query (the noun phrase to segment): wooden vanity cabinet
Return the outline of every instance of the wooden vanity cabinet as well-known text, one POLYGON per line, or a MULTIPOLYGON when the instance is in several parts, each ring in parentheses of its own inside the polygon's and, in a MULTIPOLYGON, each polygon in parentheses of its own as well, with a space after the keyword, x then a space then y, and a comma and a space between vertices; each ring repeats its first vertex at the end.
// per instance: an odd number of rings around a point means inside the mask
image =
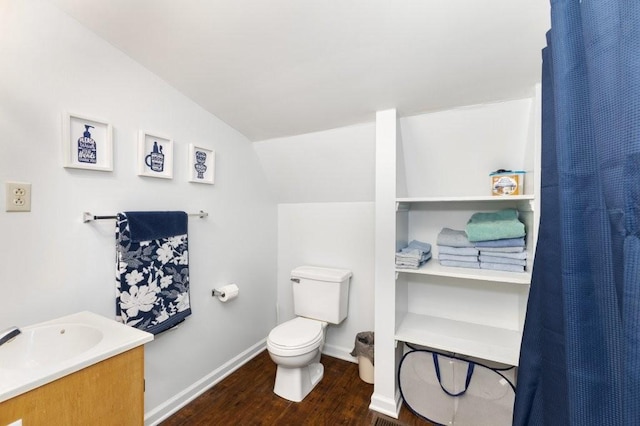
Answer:
POLYGON ((144 424, 144 346, 140 346, 117 355, 0 403, 0 426, 8 425, 21 419, 24 426, 57 425, 73 426, 78 425, 114 425, 123 426, 144 424))

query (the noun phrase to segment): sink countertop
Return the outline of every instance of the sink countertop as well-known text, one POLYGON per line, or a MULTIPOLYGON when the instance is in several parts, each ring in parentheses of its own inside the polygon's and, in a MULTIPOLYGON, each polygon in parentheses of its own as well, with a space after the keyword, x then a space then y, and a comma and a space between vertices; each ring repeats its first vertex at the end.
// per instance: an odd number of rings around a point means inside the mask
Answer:
MULTIPOLYGON (((0 364, 0 402, 4 401, 70 374, 151 341, 155 339, 153 335, 147 332, 130 327, 91 312, 85 311, 21 328, 22 333, 45 326, 59 326, 80 325, 94 327, 102 332, 102 339, 92 347, 85 351, 67 359, 51 364, 29 369, 14 369, 4 368, 0 364)), ((4 348, 0 345, 0 354, 4 348)), ((9 342, 5 345, 10 345, 15 342, 9 342)), ((52 346, 51 351, 56 351, 52 346)), ((20 334, 16 339, 20 338, 20 334)))

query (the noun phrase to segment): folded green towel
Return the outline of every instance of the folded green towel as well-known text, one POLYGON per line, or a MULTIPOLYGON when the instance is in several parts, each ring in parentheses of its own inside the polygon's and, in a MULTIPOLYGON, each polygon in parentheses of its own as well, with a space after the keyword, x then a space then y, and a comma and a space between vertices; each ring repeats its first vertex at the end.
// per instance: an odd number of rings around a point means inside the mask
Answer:
POLYGON ((467 223, 465 231, 470 242, 485 241, 512 238, 516 238, 525 236, 525 227, 523 223, 518 220, 518 211, 515 209, 506 209, 495 212, 485 213, 477 213, 473 214, 467 223))

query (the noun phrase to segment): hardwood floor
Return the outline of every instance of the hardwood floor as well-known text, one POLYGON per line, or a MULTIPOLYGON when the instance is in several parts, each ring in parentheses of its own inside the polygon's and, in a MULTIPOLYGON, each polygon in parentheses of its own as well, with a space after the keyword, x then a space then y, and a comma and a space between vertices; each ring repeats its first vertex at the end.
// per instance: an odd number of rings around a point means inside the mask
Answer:
MULTIPOLYGON (((368 409, 373 386, 360 380, 357 365, 346 361, 323 355, 321 361, 325 368, 324 377, 311 393, 300 403, 291 402, 276 395, 272 391, 275 378, 276 367, 266 350, 163 422, 160 426, 211 425, 219 426, 234 425, 276 425, 280 426, 325 425, 341 425, 366 426, 371 425, 375 417, 385 417, 368 409)), ((417 417, 403 407, 398 420, 406 426, 431 425, 417 417)))

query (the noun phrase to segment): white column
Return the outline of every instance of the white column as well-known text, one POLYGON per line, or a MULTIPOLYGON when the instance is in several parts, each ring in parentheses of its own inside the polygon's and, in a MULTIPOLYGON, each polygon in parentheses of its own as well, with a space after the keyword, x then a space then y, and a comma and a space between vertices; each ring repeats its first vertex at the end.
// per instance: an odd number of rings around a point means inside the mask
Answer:
POLYGON ((396 156, 397 118, 395 109, 376 112, 376 175, 375 198, 375 332, 375 383, 370 408, 381 413, 397 418, 400 410, 400 400, 396 382, 395 316, 395 270, 394 266, 395 246, 395 211, 396 189, 396 156))

